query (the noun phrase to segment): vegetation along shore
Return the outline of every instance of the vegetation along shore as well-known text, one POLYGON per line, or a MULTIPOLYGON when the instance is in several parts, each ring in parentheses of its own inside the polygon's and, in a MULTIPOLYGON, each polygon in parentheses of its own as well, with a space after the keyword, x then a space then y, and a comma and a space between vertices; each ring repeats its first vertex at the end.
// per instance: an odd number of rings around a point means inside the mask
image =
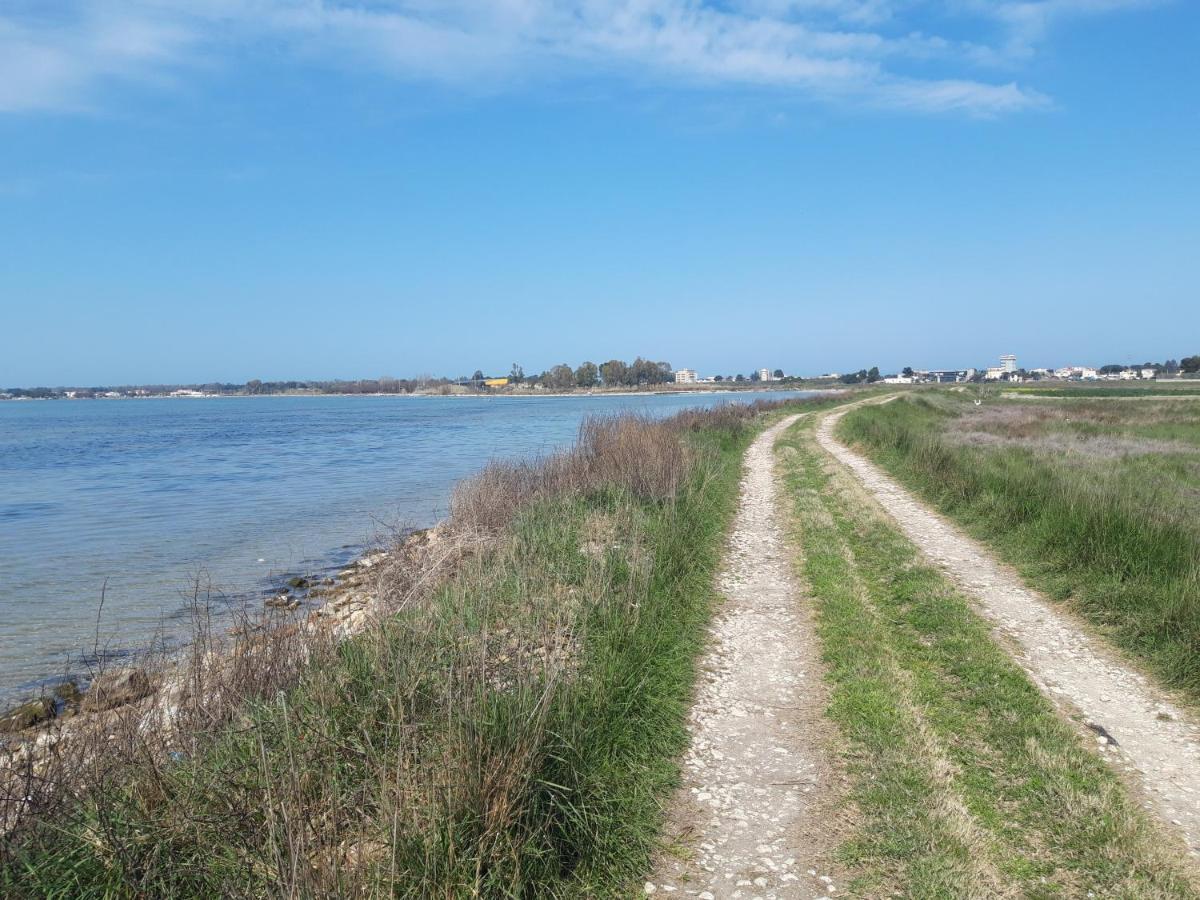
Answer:
POLYGON ((0 863, 0 893, 16 896, 354 894, 429 894, 616 893, 646 869, 654 845, 662 796, 674 781, 694 665, 715 596, 713 577, 736 498, 742 452, 761 421, 781 408, 816 408, 837 402, 825 397, 808 402, 725 406, 657 422, 632 416, 588 421, 574 450, 537 463, 495 464, 458 489, 445 524, 343 575, 322 615, 293 622, 278 608, 229 644, 202 630, 185 661, 104 675, 72 710, 9 748, 2 813, 9 832, 0 863))

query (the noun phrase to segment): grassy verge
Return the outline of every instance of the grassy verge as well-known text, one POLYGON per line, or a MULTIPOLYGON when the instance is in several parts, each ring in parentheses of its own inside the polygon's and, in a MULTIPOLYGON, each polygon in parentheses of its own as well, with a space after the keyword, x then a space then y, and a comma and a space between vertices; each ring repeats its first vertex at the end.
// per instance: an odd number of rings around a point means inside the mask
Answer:
POLYGON ((864 447, 878 462, 990 545, 1050 597, 1068 601, 1120 645, 1146 661, 1163 680, 1200 699, 1200 495, 1200 406, 1149 402, 1144 404, 1083 403, 1029 409, 1022 404, 994 404, 979 410, 950 397, 932 397, 855 410, 843 419, 842 436, 864 447))
POLYGON ((1174 860, 1180 855, 1149 826, 1114 774, 1080 740, 990 636, 989 628, 936 570, 922 563, 913 547, 842 472, 832 469, 811 439, 812 422, 804 420, 787 433, 780 449, 802 555, 802 572, 811 590, 832 694, 829 713, 841 730, 858 823, 839 851, 852 876, 850 892, 862 897, 1193 897, 1195 890, 1174 860))
POLYGON ((473 539, 451 576, 418 602, 402 602, 377 628, 313 654, 287 689, 261 691, 166 753, 140 751, 137 737, 127 740, 128 754, 104 755, 104 766, 80 767, 68 798, 10 835, 0 858, 0 895, 39 897, 184 896, 621 896, 648 865, 664 799, 676 780, 694 668, 713 600, 713 577, 737 495, 741 456, 770 406, 682 414, 665 425, 631 418, 590 424, 577 451, 535 464, 492 467, 457 494, 451 525, 473 539))

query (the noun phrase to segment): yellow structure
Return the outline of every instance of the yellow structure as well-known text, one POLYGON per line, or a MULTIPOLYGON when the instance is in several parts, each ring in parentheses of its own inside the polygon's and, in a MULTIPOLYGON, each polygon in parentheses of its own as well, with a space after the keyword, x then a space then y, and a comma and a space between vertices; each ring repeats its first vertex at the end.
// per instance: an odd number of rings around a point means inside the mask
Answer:
POLYGON ((506 378, 497 378, 485 379, 483 383, 485 387, 497 387, 506 386, 509 382, 509 378, 505 377, 506 378))

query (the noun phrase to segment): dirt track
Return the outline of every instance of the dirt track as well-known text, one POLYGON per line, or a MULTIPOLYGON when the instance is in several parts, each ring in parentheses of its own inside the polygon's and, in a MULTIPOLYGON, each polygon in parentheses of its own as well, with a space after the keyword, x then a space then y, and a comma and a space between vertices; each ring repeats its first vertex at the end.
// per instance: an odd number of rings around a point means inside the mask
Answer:
POLYGON ((1200 727, 1148 679, 1129 666, 1065 612, 1026 587, 1016 573, 997 562, 985 548, 933 512, 871 462, 835 439, 834 429, 844 410, 826 416, 818 425, 817 438, 820 445, 849 469, 897 522, 905 534, 931 560, 941 567, 987 616, 1033 681, 1068 714, 1080 714, 1098 746, 1114 767, 1125 770, 1144 795, 1147 807, 1182 833, 1192 854, 1200 856, 1200 727))
POLYGON ((779 509, 773 450, 775 439, 799 417, 793 415, 761 434, 747 452, 739 507, 719 585, 727 600, 714 619, 689 724, 693 741, 684 758, 684 777, 665 830, 672 842, 645 888, 647 894, 723 898, 799 898, 829 895, 831 876, 815 868, 814 848, 823 843, 811 835, 813 812, 830 776, 819 737, 824 733, 824 695, 817 644, 806 603, 792 573, 792 553, 779 509))

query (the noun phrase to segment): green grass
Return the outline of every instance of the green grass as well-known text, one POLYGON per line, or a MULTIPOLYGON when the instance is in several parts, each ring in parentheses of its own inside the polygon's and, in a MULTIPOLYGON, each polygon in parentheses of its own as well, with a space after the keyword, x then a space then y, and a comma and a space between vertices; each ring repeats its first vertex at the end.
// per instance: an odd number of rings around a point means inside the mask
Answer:
POLYGON ((1176 861, 1183 852, 1154 832, 1116 778, 993 640, 989 628, 937 570, 923 563, 914 548, 841 471, 832 470, 812 439, 812 423, 803 421, 787 433, 780 450, 802 556, 799 568, 812 593, 831 693, 829 713, 840 729, 857 824, 838 851, 851 876, 850 893, 863 897, 953 898, 994 896, 1061 897, 1196 897, 1176 861))
POLYGON ((194 754, 123 764, 52 817, 20 832, 0 858, 0 895, 17 897, 218 896, 623 896, 648 867, 665 799, 676 782, 694 669, 714 598, 714 575, 737 496, 742 453, 757 427, 694 416, 684 435, 694 462, 683 486, 671 500, 642 499, 615 485, 546 496, 522 507, 498 540, 465 561, 427 603, 399 614, 382 627, 345 642, 304 673, 295 688, 245 707, 238 720, 197 742, 194 754))
POLYGON ((1144 660, 1165 682, 1200 700, 1200 490, 1200 455, 1193 447, 1200 438, 1200 405, 1163 404, 1162 421, 1154 425, 1154 405, 1103 404, 1042 406, 1030 411, 1022 403, 975 408, 947 395, 860 408, 844 417, 841 435, 867 450, 882 465, 992 547, 1049 597, 1068 602, 1122 647, 1144 660), (974 434, 993 432, 1005 439, 1003 446, 960 446, 952 437, 972 430, 972 416, 982 419, 974 434), (1064 426, 1085 439, 1066 448, 1038 443, 1064 426), (1114 452, 1092 454, 1088 435, 1125 436, 1114 452), (1177 443, 1167 447, 1140 443, 1158 428, 1177 443))
POLYGON ((1142 386, 1129 386, 1118 383, 1108 385, 1096 385, 1061 387, 1047 387, 1016 385, 1011 386, 1005 385, 1003 391, 1032 396, 1067 398, 1072 397, 1085 398, 1108 397, 1125 398, 1159 396, 1200 396, 1200 383, 1153 383, 1142 386))

